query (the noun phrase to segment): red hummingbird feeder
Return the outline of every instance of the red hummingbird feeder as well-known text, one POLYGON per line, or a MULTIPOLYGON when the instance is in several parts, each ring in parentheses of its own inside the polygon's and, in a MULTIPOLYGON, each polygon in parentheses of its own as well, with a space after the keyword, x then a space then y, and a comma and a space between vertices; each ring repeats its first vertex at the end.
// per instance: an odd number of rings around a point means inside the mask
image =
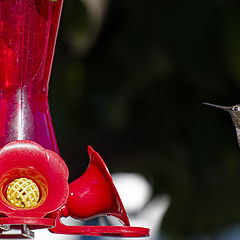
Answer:
POLYGON ((0 0, 0 238, 33 238, 32 230, 47 228, 53 233, 84 235, 132 237, 144 237, 149 235, 149 229, 130 226, 126 212, 107 168, 99 154, 88 146, 88 151, 90 162, 86 172, 76 180, 68 184, 69 171, 65 163, 60 156, 50 116, 48 102, 48 86, 53 57, 63 0, 52 1, 48 0, 0 0), (124 224, 120 226, 67 226, 60 219, 69 216, 81 220, 86 220, 103 215, 111 215, 116 217, 124 224))

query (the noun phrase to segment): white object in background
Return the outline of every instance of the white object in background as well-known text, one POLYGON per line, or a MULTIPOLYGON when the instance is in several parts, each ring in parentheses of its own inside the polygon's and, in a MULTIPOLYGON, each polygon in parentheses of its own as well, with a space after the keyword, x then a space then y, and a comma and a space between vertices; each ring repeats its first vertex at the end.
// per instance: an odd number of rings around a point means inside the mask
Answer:
POLYGON ((112 175, 112 176, 114 183, 123 203, 124 206, 128 214, 133 214, 140 211, 147 203, 150 199, 152 195, 152 187, 149 183, 141 174, 135 173, 116 173, 112 175))
MULTIPOLYGON (((169 206, 170 202, 170 197, 167 195, 159 195, 155 197, 150 201, 152 194, 152 187, 148 182, 142 175, 134 173, 118 173, 112 175, 114 183, 117 189, 124 206, 125 206, 131 225, 134 226, 145 227, 150 228, 150 235, 147 239, 155 240, 160 239, 160 227, 164 216, 169 206)), ((116 218, 110 217, 103 219, 99 219, 103 222, 104 220, 109 223, 112 225, 120 225, 116 218)), ((128 238, 120 238, 126 240, 128 238)))
POLYGON ((158 196, 148 203, 144 209, 133 217, 130 217, 130 221, 133 226, 137 226, 150 228, 150 236, 148 239, 154 240, 159 239, 160 228, 162 221, 167 209, 168 209, 170 202, 170 198, 167 194, 162 196, 158 196))

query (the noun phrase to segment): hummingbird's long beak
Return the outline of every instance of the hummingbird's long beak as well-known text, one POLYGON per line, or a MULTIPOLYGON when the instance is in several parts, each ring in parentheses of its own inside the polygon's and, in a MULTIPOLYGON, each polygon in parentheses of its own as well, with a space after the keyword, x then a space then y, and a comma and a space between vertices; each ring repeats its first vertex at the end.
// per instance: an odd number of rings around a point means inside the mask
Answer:
POLYGON ((232 107, 224 106, 217 105, 209 103, 204 103, 202 104, 206 105, 217 108, 222 109, 226 111, 228 111, 232 109, 232 107))

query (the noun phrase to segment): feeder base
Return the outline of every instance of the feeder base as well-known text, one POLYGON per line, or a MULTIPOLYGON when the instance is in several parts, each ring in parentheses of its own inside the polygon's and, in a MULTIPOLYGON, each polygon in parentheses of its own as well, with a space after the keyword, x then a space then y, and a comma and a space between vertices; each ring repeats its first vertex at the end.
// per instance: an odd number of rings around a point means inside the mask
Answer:
POLYGON ((34 233, 25 225, 11 225, 13 226, 7 225, 1 225, 0 228, 0 239, 34 239, 34 233))
POLYGON ((0 231, 3 230, 7 230, 8 226, 12 229, 13 228, 20 226, 25 225, 28 229, 33 230, 45 228, 50 228, 55 226, 55 219, 47 218, 42 218, 18 217, 3 217, 5 218, 0 218, 0 231))
POLYGON ((93 226, 95 225, 87 226, 70 226, 63 224, 60 218, 60 216, 58 216, 56 220, 56 227, 49 229, 51 233, 62 234, 78 235, 93 236, 102 236, 123 237, 148 237, 149 235, 150 230, 147 228, 138 227, 126 226, 93 226))

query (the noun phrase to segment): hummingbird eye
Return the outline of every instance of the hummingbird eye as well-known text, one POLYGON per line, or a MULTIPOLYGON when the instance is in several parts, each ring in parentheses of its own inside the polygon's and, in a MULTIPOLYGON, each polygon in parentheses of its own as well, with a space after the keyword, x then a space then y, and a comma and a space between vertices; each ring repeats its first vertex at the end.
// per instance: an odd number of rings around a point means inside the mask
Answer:
POLYGON ((234 111, 238 111, 240 109, 237 107, 238 106, 234 107, 234 111))

